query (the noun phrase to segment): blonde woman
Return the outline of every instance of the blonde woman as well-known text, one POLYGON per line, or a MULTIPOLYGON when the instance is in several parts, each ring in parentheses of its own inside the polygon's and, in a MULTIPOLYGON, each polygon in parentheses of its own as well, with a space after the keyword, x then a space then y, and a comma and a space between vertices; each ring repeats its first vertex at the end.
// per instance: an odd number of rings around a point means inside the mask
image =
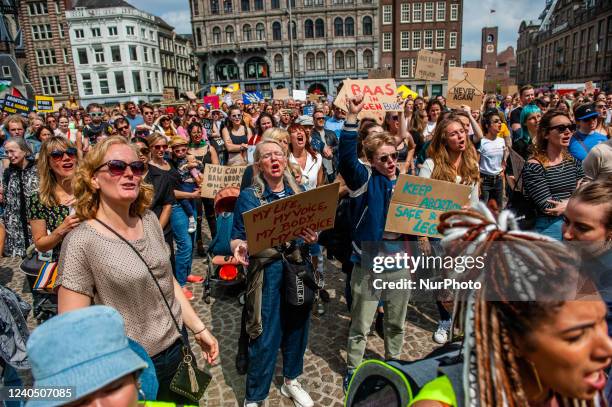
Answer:
POLYGON ((170 390, 170 383, 182 358, 181 332, 177 331, 173 319, 181 326, 182 334, 186 335, 186 328, 191 330, 208 363, 213 363, 218 355, 218 342, 194 311, 178 283, 173 277, 169 257, 169 249, 164 240, 163 231, 155 214, 148 210, 153 194, 152 186, 144 182, 146 165, 139 160, 135 147, 122 137, 116 136, 104 140, 93 148, 79 167, 74 181, 75 207, 77 216, 83 221, 65 239, 59 259, 59 273, 57 282, 59 314, 96 304, 108 305, 119 311, 125 321, 127 335, 142 345, 153 360, 159 383, 158 400, 189 404, 188 400, 170 390))

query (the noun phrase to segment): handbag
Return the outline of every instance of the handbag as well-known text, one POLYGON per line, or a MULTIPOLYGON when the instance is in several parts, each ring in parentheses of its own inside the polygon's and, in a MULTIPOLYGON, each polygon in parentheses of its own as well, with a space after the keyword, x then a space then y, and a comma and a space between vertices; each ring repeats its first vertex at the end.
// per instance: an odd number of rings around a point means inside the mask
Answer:
POLYGON ((183 335, 178 323, 173 314, 170 306, 158 282, 151 269, 140 253, 135 249, 133 245, 108 225, 96 218, 95 220, 114 234, 129 246, 145 265, 160 293, 169 312, 173 322, 181 338, 183 345, 182 349, 183 355, 183 359, 179 365, 174 375, 170 385, 171 390, 197 403, 203 396, 212 379, 211 375, 198 368, 195 357, 192 353, 188 340, 183 335))
POLYGON ((20 268, 25 274, 36 278, 36 279, 31 289, 37 291, 52 292, 57 278, 57 262, 43 261, 38 258, 38 253, 35 249, 35 245, 30 245, 26 251, 26 255, 20 264, 20 268))
POLYGON ((313 265, 310 259, 309 250, 309 246, 298 244, 294 242, 288 248, 284 250, 282 255, 283 267, 283 286, 285 301, 291 305, 296 306, 310 306, 314 303, 318 290, 321 288, 318 283, 319 280, 315 274, 313 265))

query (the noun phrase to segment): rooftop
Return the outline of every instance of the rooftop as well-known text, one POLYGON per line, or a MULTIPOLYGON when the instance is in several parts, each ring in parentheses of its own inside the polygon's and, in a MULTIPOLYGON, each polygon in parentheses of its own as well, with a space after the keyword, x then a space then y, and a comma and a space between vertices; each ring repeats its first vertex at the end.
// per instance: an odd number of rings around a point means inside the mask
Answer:
POLYGON ((72 8, 78 8, 95 9, 117 7, 124 7, 135 8, 130 4, 123 0, 72 0, 72 8))

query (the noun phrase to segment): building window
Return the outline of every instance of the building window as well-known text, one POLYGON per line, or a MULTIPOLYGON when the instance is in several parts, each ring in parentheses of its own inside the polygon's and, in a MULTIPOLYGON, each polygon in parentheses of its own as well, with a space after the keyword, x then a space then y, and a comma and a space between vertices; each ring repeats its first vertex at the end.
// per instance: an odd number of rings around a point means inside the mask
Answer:
POLYGON ((155 32, 153 30, 149 30, 149 38, 153 41, 155 41, 155 32))
POLYGON ((365 69, 369 69, 373 68, 374 63, 373 62, 373 55, 372 51, 366 49, 363 53, 363 66, 365 69))
POLYGON ((117 92, 118 93, 126 93, 125 79, 123 71, 116 71, 114 72, 115 84, 117 92))
POLYGON ((457 4, 451 4, 450 7, 450 20, 452 21, 456 21, 458 20, 459 10, 459 5, 457 4))
MULTIPOLYGON (((152 81, 152 76, 150 71, 146 71, 145 74, 146 75, 147 87, 146 91, 149 92, 151 92, 153 88, 152 81)), ((183 89, 187 87, 183 85, 183 89)))
POLYGON ((412 33, 412 49, 415 50, 421 49, 422 44, 421 43, 421 33, 420 31, 416 31, 412 33))
POLYGON ((309 7, 313 6, 313 0, 304 0, 304 5, 305 7, 309 7))
POLYGON ((243 27, 243 41, 252 41, 252 30, 250 25, 249 24, 245 24, 243 27))
POLYGON ((429 22, 433 21, 434 13, 434 3, 432 2, 428 2, 426 3, 425 4, 424 22, 429 22))
POLYGON ((411 59, 401 59, 400 62, 400 77, 405 78, 406 78, 410 77, 411 71, 411 59))
POLYGON ((256 11, 260 11, 264 9, 263 0, 254 0, 254 7, 256 11))
POLYGON ((403 31, 402 31, 400 35, 401 35, 400 48, 402 50, 409 50, 410 48, 410 43, 409 32, 403 31))
POLYGON ((53 35, 52 34, 51 25, 49 24, 43 24, 41 25, 33 25, 32 28, 33 39, 36 40, 41 40, 52 39, 53 35))
POLYGON ((243 12, 247 12, 250 11, 250 1, 248 0, 241 0, 241 8, 243 12))
POLYGON ((132 26, 127 26, 126 28, 126 32, 128 36, 134 36, 135 34, 135 28, 132 26))
POLYGON ((82 29, 76 29, 74 30, 75 38, 80 39, 84 38, 84 30, 82 29))
POLYGON ((219 14, 219 0, 211 0, 210 2, 211 14, 219 14))
POLYGON ((132 77, 134 89, 135 92, 142 92, 142 84, 141 80, 140 71, 133 71, 132 73, 132 77))
POLYGON ((63 48, 63 58, 64 64, 69 64, 69 52, 68 48, 63 48))
POLYGON ((191 1, 192 5, 192 9, 195 16, 196 14, 196 17, 199 13, 199 0, 193 0, 191 1))
POLYGON ((382 14, 383 14, 382 19, 382 24, 385 25, 392 24, 392 5, 383 5, 383 9, 382 14))
POLYGON ((113 27, 108 27, 108 30, 109 36, 116 36, 118 35, 118 31, 116 26, 111 26, 113 27))
POLYGON ((234 80, 239 78, 239 70, 237 64, 233 60, 229 59, 225 59, 218 62, 215 67, 215 71, 217 80, 223 81, 230 80, 234 80))
POLYGON ((326 57, 325 53, 321 52, 318 52, 316 56, 316 66, 317 70, 325 70, 326 68, 326 57))
POLYGON ((259 57, 255 57, 248 60, 245 64, 245 77, 248 79, 260 79, 269 77, 269 71, 267 62, 263 58, 259 57))
POLYGON ((297 53, 295 53, 293 54, 293 58, 292 60, 294 69, 294 73, 298 73, 300 70, 299 61, 299 57, 297 53))
POLYGON ((234 28, 231 26, 227 26, 225 30, 225 42, 228 43, 233 43, 234 41, 234 28))
POLYGON ((59 37, 63 39, 64 37, 65 39, 65 27, 63 23, 58 23, 58 27, 59 37))
POLYGON ((436 5, 436 21, 445 21, 446 15, 446 2, 442 1, 438 1, 436 5))
POLYGON ((36 50, 37 60, 38 65, 40 66, 53 65, 57 64, 55 50, 51 49, 38 49, 40 50, 36 50))
POLYGON ((106 72, 99 72, 98 74, 98 78, 100 89, 100 93, 104 95, 108 94, 110 93, 109 86, 108 77, 106 72))
POLYGON ((152 53, 151 51, 152 57, 152 62, 155 64, 157 64, 156 49, 154 48, 151 49, 152 53))
POLYGON ((33 16, 36 15, 44 15, 48 13, 48 10, 46 1, 42 2, 39 2, 29 3, 28 6, 29 15, 33 16))
POLYGON ((72 76, 70 75, 66 75, 66 80, 68 88, 68 93, 71 94, 73 93, 73 87, 72 76))
POLYGON ((221 31, 219 27, 214 27, 212 31, 212 34, 213 44, 220 44, 221 42, 221 31))
POLYGON ((450 32, 449 35, 449 48, 452 49, 456 49, 457 45, 457 32, 450 32))
POLYGON ((321 38, 325 37, 325 27, 323 19, 320 19, 320 18, 315 21, 315 35, 317 38, 321 38))
POLYGON ((273 40, 276 41, 280 41, 282 37, 281 28, 281 24, 278 22, 274 22, 272 26, 273 34, 273 40))
POLYGON ((54 3, 55 12, 56 14, 60 14, 61 9, 60 2, 59 0, 55 0, 54 3))
POLYGON ((335 56, 335 69, 339 70, 344 69, 345 65, 344 64, 344 55, 342 51, 336 51, 335 56))
POLYGON ((43 94, 48 95, 56 95, 62 93, 61 85, 59 76, 44 76, 40 78, 41 82, 41 86, 43 91, 43 94))
POLYGON ((120 46, 111 46, 111 54, 112 62, 121 62, 121 55, 120 46))
POLYGON ((362 18, 364 19, 363 20, 362 24, 363 28, 363 35, 372 35, 372 19, 370 16, 366 16, 362 18))
POLYGON ((271 8, 274 9, 279 9, 280 7, 280 0, 271 0, 271 8))
POLYGON ((423 48, 428 49, 432 49, 433 47, 433 30, 426 30, 424 33, 424 44, 423 48))
POLYGON ((94 48, 94 52, 95 58, 96 63, 104 63, 105 61, 104 53, 104 49, 102 48, 94 48))
POLYGON ((345 55, 346 65, 346 69, 355 69, 355 55, 354 51, 350 50, 348 51, 347 51, 345 55))
POLYGON ((93 95, 93 89, 92 85, 91 74, 87 73, 85 73, 81 75, 84 95, 93 95))
POLYGON ((409 23, 410 21, 410 4, 408 3, 403 3, 401 4, 400 15, 400 22, 403 23, 409 23))
POLYGON ((354 19, 351 17, 347 17, 345 20, 345 35, 348 36, 354 36, 354 19))
POLYGON ((85 48, 78 48, 77 51, 78 58, 80 66, 81 65, 86 65, 88 64, 88 60, 87 49, 85 48))
POLYGON ((454 59, 450 59, 448 62, 449 67, 456 67, 456 60, 454 59))
POLYGON ((258 41, 262 41, 265 40, 265 27, 263 23, 258 23, 256 26, 256 38, 258 41))
POLYGON ((314 24, 312 20, 308 19, 304 21, 304 37, 307 38, 314 38, 314 24))
POLYGON ((274 56, 274 60, 275 72, 279 73, 284 71, 284 66, 283 59, 282 55, 278 54, 274 56))
POLYGON ((309 52, 310 53, 307 53, 305 58, 306 62, 306 69, 310 71, 315 70, 315 57, 313 53, 309 52))
POLYGON ((390 52, 392 48, 392 33, 390 32, 383 32, 383 45, 382 43, 383 52, 390 52))
POLYGON ((340 37, 344 35, 343 30, 344 27, 342 19, 340 17, 336 17, 334 20, 334 34, 336 37, 340 37))
POLYGON ((445 30, 436 30, 436 49, 444 49, 445 47, 445 30))
POLYGON ((141 36, 143 39, 147 39, 147 34, 146 30, 147 29, 141 28, 141 36))
POLYGON ((138 58, 137 47, 133 45, 130 45, 129 48, 130 61, 138 61, 138 58))
POLYGON ((422 20, 422 3, 414 3, 413 6, 412 22, 416 23, 417 22, 421 22, 422 20))
POLYGON ((2 75, 5 77, 10 77, 11 75, 11 71, 9 66, 2 66, 2 75))
POLYGON ((148 47, 143 47, 143 52, 144 62, 147 63, 149 62, 149 51, 148 47))
POLYGON ((95 28, 91 28, 92 37, 100 37, 101 35, 101 31, 99 27, 93 27, 95 28))
POLYGON ((227 14, 229 14, 233 12, 233 7, 232 0, 224 0, 224 12, 227 14))

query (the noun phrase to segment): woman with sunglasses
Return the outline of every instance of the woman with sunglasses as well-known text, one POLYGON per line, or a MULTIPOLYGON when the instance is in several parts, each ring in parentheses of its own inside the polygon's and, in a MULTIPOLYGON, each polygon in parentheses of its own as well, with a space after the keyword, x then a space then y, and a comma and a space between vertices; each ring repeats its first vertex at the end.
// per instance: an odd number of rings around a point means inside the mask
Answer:
POLYGON ((147 165, 139 160, 134 146, 122 137, 115 136, 104 140, 93 148, 79 167, 74 182, 75 210, 82 223, 66 236, 60 255, 57 283, 59 314, 94 304, 107 305, 116 309, 123 316, 127 335, 143 346, 154 363, 159 385, 157 400, 189 404, 188 400, 170 389, 171 382, 183 357, 181 335, 187 335, 186 329, 191 330, 208 363, 213 363, 219 354, 217 341, 194 311, 179 285, 172 275, 168 249, 158 219, 149 209, 154 189, 143 181, 147 165), (177 320, 182 332, 178 332, 172 319, 177 320))
POLYGON ((246 165, 246 151, 248 147, 248 141, 251 139, 252 135, 251 129, 245 125, 241 109, 234 106, 229 109, 226 124, 221 133, 227 150, 229 153, 228 165, 246 165))
POLYGON ((542 118, 538 127, 538 135, 534 146, 534 150, 523 170, 523 183, 526 194, 535 206, 537 214, 535 222, 535 230, 539 233, 558 240, 562 239, 563 214, 566 208, 568 200, 584 177, 582 165, 569 154, 568 149, 572 135, 576 128, 567 114, 558 110, 550 110, 542 118))
POLYGON ((405 109, 401 112, 386 112, 383 128, 392 135, 396 139, 398 155, 398 165, 401 173, 407 173, 414 170, 414 163, 415 143, 411 135, 408 131, 405 113, 405 109))

